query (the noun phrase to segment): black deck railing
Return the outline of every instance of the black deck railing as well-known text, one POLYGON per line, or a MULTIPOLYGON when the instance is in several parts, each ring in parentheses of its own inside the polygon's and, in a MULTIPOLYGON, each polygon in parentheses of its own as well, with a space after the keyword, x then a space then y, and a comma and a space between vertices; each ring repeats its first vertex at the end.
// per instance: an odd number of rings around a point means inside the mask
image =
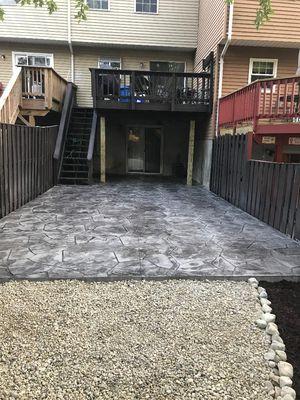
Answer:
POLYGON ((127 109, 167 111, 200 112, 210 112, 212 99, 212 93, 211 74, 207 72, 195 73, 179 73, 163 72, 119 70, 91 69, 92 81, 92 91, 94 107, 101 109, 127 109))

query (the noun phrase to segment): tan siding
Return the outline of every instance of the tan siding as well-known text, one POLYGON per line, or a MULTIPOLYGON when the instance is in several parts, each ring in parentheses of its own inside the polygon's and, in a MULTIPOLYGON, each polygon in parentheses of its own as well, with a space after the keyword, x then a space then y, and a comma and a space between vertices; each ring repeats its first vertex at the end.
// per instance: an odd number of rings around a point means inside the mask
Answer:
POLYGON ((297 68, 298 51, 295 49, 260 48, 252 47, 230 47, 226 56, 224 65, 223 88, 222 96, 226 95, 248 84, 249 66, 250 58, 267 58, 278 59, 278 66, 277 77, 294 76, 297 68))
MULTIPOLYGON (((227 16, 225 1, 223 0, 199 0, 199 20, 198 41, 195 62, 195 71, 198 72, 202 70, 202 61, 212 50, 215 54, 214 83, 214 98, 216 99, 217 95, 218 81, 218 45, 226 35, 226 14, 227 16)), ((209 139, 213 137, 216 118, 216 101, 213 107, 212 115, 209 117, 204 126, 200 127, 199 137, 201 140, 205 139, 209 139)))
POLYGON ((201 68, 202 60, 204 58, 212 51, 216 52, 217 47, 221 40, 225 37, 226 31, 226 6, 224 0, 200 0, 199 9, 199 21, 198 42, 195 63, 195 70, 200 72, 201 68))
POLYGON ((75 48, 75 82, 78 86, 78 102, 80 106, 92 106, 91 89, 91 80, 89 68, 93 68, 97 67, 99 57, 107 57, 120 58, 121 60, 123 69, 128 69, 141 70, 140 63, 144 63, 144 70, 149 70, 149 62, 152 60, 179 61, 186 62, 186 68, 187 72, 193 72, 193 62, 194 58, 193 53, 178 52, 144 51, 124 49, 116 49, 92 48, 82 47, 80 48, 75 48))
POLYGON ((268 22, 258 30, 256 28, 254 24, 258 2, 257 0, 236 0, 234 6, 233 39, 239 39, 261 41, 276 41, 288 43, 300 43, 300 8, 299 1, 291 0, 286 0, 282 1, 276 0, 272 0, 274 14, 269 22, 268 22))
POLYGON ((87 42, 99 43, 107 45, 116 44, 124 45, 128 46, 132 45, 151 46, 164 46, 182 48, 196 48, 197 42, 198 12, 198 0, 160 0, 159 5, 159 12, 157 15, 134 13, 134 0, 110 0, 111 6, 110 11, 89 10, 87 21, 79 24, 74 20, 72 22, 72 37, 75 42, 87 42))
POLYGON ((61 46, 47 46, 18 43, 12 44, 4 43, 0 43, 0 55, 5 55, 5 60, 0 59, 0 81, 6 84, 11 77, 13 69, 12 62, 12 52, 25 52, 48 53, 53 54, 54 58, 54 69, 63 77, 68 80, 70 80, 70 57, 69 52, 67 47, 61 46))
POLYGON ((21 7, 20 5, 2 6, 5 12, 5 21, 0 23, 0 38, 19 38, 23 40, 31 38, 37 40, 41 39, 55 41, 67 41, 67 0, 57 0, 58 10, 51 17, 46 9, 35 8, 34 6, 27 6, 21 7))

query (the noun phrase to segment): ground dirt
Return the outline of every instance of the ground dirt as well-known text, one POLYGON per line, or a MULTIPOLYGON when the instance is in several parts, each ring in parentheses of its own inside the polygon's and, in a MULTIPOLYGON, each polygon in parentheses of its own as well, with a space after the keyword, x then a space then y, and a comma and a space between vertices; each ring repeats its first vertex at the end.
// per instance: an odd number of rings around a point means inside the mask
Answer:
POLYGON ((273 310, 277 317, 277 322, 281 334, 286 346, 288 358, 288 360, 294 367, 294 387, 298 395, 297 399, 300 399, 300 283, 295 283, 284 281, 277 283, 261 283, 267 289, 273 310))

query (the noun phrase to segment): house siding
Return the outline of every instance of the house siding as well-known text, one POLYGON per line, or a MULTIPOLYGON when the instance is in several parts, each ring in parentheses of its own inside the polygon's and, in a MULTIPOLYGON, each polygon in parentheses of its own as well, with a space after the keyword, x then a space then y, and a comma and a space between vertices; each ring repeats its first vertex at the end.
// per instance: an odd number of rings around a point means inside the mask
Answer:
POLYGON ((256 28, 254 23, 258 6, 257 0, 235 0, 234 5, 233 34, 233 40, 242 40, 251 41, 262 42, 273 42, 275 46, 277 42, 284 42, 284 47, 291 45, 299 46, 300 40, 300 17, 299 2, 294 0, 286 0, 282 1, 276 0, 272 0, 272 5, 274 12, 271 19, 267 22, 258 30, 256 28))
MULTIPOLYGON (((71 5, 71 21, 72 41, 76 44, 98 44, 106 47, 111 45, 124 46, 128 47, 133 46, 154 47, 186 49, 196 49, 197 45, 198 13, 198 0, 159 0, 159 14, 143 14, 134 12, 135 0, 110 0, 110 11, 88 10, 87 20, 79 23, 75 18, 77 11, 75 7, 76 3, 72 0, 71 5)), ((36 8, 32 6, 23 6, 17 5, 3 6, 5 13, 5 20, 0 25, 0 37, 4 39, 37 40, 51 42, 59 42, 68 43, 68 0, 57 0, 58 10, 50 16, 46 8, 36 8)))
POLYGON ((45 8, 36 8, 33 6, 25 6, 23 7, 19 5, 1 6, 5 12, 5 17, 4 21, 0 23, 0 38, 3 39, 11 39, 9 38, 19 39, 23 41, 28 39, 53 41, 62 42, 67 42, 68 35, 67 4, 67 0, 57 0, 58 11, 50 15, 45 8))
MULTIPOLYGON (((198 11, 198 0, 160 0, 158 14, 143 14, 134 12, 135 0, 110 0, 110 11, 92 10, 88 10, 87 21, 79 23, 72 18, 72 38, 75 43, 98 43, 106 46, 113 45, 162 47, 194 49, 197 47, 198 11)), ((73 1, 73 9, 72 14, 76 13, 73 1)))
POLYGON ((226 6, 224 0, 214 0, 213 2, 210 0, 199 0, 199 24, 197 48, 195 60, 195 72, 198 72, 202 70, 202 61, 212 50, 216 56, 216 52, 218 45, 226 35, 226 6))
POLYGON ((248 84, 249 68, 250 58, 265 58, 278 59, 278 64, 277 77, 283 77, 295 75, 297 67, 298 55, 298 50, 294 49, 263 48, 253 47, 245 47, 231 46, 228 51, 225 58, 222 94, 224 96, 248 84))
POLYGON ((12 52, 21 52, 42 53, 53 54, 54 60, 54 68, 61 76, 67 80, 70 80, 70 56, 69 51, 67 46, 46 46, 30 44, 18 43, 11 44, 0 42, 0 55, 4 55, 6 59, 0 59, 0 81, 6 85, 10 79, 12 75, 13 71, 13 65, 12 52))

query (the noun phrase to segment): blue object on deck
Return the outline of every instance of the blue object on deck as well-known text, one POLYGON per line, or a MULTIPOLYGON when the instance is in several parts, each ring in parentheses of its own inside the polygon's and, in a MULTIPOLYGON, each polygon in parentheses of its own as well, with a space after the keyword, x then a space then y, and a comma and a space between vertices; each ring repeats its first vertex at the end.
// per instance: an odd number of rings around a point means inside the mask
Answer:
POLYGON ((130 102, 131 95, 130 86, 125 85, 121 85, 120 88, 120 102, 121 102, 125 103, 130 102))
MULTIPOLYGON (((119 102, 126 103, 127 103, 131 101, 131 93, 130 86, 125 85, 121 85, 120 88, 120 95, 119 102)), ((143 103, 145 102, 145 98, 135 97, 134 102, 137 103, 143 103)))

